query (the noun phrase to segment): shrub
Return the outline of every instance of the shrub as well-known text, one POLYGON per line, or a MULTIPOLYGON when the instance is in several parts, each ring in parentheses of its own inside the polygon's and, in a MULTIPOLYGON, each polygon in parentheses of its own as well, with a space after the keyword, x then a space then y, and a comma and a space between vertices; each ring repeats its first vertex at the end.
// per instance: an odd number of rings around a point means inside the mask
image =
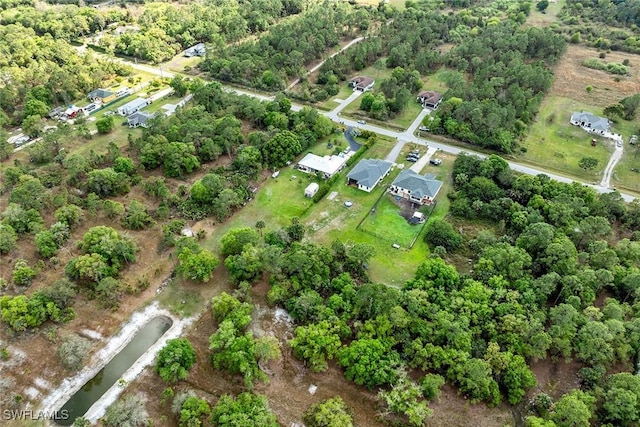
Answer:
POLYGON ((438 219, 430 222, 427 226, 425 237, 426 242, 435 247, 440 246, 444 247, 447 251, 451 252, 460 248, 463 242, 463 238, 461 234, 456 231, 451 224, 443 220, 438 219))
POLYGON ((33 269, 29 267, 26 260, 22 259, 18 259, 15 264, 12 275, 12 281, 15 286, 23 287, 27 287, 31 285, 36 275, 36 273, 33 269))
POLYGON ((62 344, 58 347, 57 354, 65 368, 70 370, 77 371, 83 366, 88 356, 92 344, 87 339, 77 335, 69 335, 64 340, 62 344))
POLYGON ((106 427, 118 427, 129 426, 133 427, 138 426, 148 426, 148 413, 145 406, 146 404, 146 398, 139 395, 131 395, 131 394, 122 398, 117 401, 107 409, 105 416, 102 420, 106 427))
POLYGON ((168 340, 166 345, 161 349, 156 359, 156 371, 165 382, 176 382, 187 378, 189 370, 196 361, 196 353, 189 341, 183 338, 174 339, 168 340))

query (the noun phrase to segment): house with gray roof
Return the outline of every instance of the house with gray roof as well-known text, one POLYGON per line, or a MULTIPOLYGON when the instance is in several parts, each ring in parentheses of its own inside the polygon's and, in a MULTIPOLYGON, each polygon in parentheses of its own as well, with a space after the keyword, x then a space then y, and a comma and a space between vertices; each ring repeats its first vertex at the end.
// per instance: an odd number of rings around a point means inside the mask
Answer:
POLYGON ((116 98, 116 94, 106 89, 99 88, 92 91, 87 95, 88 99, 94 102, 99 101, 103 103, 108 103, 116 98))
POLYGON ((570 119, 570 122, 572 125, 579 126, 586 131, 593 134, 597 134, 603 136, 608 133, 609 133, 610 123, 608 119, 597 116, 587 112, 573 112, 570 119))
POLYGON ((140 110, 149 104, 148 100, 143 98, 137 98, 118 108, 117 111, 119 115, 126 117, 140 110))
POLYGON ((149 127, 149 120, 155 117, 155 114, 142 111, 138 111, 127 117, 127 122, 129 127, 132 128, 142 127, 146 128, 149 127))
POLYGON ((204 43, 199 43, 189 48, 184 51, 184 57, 204 56, 206 52, 206 47, 204 43))
POLYGON ((392 163, 384 160, 376 159, 362 159, 347 175, 347 185, 357 185, 358 189, 368 192, 371 192, 380 181, 390 173, 392 163))
POLYGON ((431 174, 421 175, 411 170, 403 170, 396 178, 390 186, 388 191, 392 194, 408 200, 408 201, 422 205, 430 205, 437 195, 441 188, 443 183, 435 179, 435 176, 431 174))

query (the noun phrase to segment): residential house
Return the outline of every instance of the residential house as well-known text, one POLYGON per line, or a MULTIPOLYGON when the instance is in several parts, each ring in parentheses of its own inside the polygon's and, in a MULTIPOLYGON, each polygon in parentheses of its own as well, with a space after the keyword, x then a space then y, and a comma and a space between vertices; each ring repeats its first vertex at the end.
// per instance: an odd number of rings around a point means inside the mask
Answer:
POLYGON ((368 192, 371 192, 382 179, 388 175, 392 167, 392 163, 384 160, 376 159, 363 159, 351 170, 347 176, 347 184, 350 185, 352 184, 357 185, 358 189, 368 192))
POLYGON ((437 109, 442 101, 442 96, 440 93, 433 91, 423 91, 418 94, 417 98, 417 102, 421 103, 424 108, 437 109))
POLYGON ((332 177, 335 174, 342 170, 345 166, 346 162, 351 155, 342 153, 338 155, 327 156, 321 157, 311 153, 309 153, 297 164, 297 169, 303 172, 314 174, 319 172, 323 174, 323 177, 327 179, 332 177))
POLYGON ((149 127, 149 120, 155 117, 155 114, 142 111, 138 111, 127 117, 127 122, 129 127, 132 128, 142 127, 146 128, 149 127))
POLYGON ((597 116, 587 112, 573 112, 570 119, 570 122, 572 125, 579 126, 586 131, 593 134, 597 134, 602 136, 606 136, 609 132, 610 123, 608 119, 597 116))
POLYGON ((392 194, 408 200, 408 201, 422 205, 430 205, 436 197, 442 186, 442 182, 435 179, 433 174, 421 175, 411 170, 403 170, 396 178, 390 186, 388 191, 392 194))
POLYGON ((204 56, 206 52, 206 47, 204 43, 199 43, 189 48, 184 51, 184 55, 185 57, 204 56))
POLYGON ((104 104, 108 103, 112 101, 117 98, 117 94, 106 89, 99 88, 94 90, 90 92, 87 96, 90 101, 94 102, 98 101, 104 104))
POLYGON ((118 108, 117 111, 119 115, 126 117, 140 110, 149 104, 148 100, 143 98, 136 98, 130 102, 118 108))
POLYGON ((314 183, 309 184, 306 188, 304 192, 305 197, 310 198, 314 197, 317 192, 318 192, 319 188, 319 184, 314 182, 314 183))
POLYGON ((350 81, 349 85, 356 91, 365 92, 374 88, 375 83, 375 79, 365 76, 354 76, 350 81))

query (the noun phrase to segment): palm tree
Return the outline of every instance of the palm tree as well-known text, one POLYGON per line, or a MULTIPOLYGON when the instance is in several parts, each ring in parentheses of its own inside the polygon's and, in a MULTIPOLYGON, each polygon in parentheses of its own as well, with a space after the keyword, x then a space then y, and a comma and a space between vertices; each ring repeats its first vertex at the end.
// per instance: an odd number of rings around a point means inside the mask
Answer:
POLYGON ((264 221, 262 220, 258 220, 255 225, 255 228, 259 231, 261 236, 262 236, 262 231, 265 227, 266 225, 264 221))

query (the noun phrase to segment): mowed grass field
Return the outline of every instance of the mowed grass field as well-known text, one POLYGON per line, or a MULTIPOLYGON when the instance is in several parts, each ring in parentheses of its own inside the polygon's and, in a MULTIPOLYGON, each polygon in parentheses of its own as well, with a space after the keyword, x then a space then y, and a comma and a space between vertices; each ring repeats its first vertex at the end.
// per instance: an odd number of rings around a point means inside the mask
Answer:
MULTIPOLYGON (((598 142, 595 147, 590 145, 594 136, 568 122, 573 111, 587 111, 597 115, 601 115, 601 110, 580 102, 563 97, 549 96, 543 102, 535 123, 531 126, 529 134, 522 145, 527 151, 517 155, 518 161, 529 163, 558 174, 577 177, 588 182, 599 181, 613 150, 613 142, 607 139, 594 137, 598 142), (584 157, 592 157, 598 159, 598 166, 589 172, 579 167, 579 161, 584 157)), ((614 124, 614 131, 620 132, 614 124)))

